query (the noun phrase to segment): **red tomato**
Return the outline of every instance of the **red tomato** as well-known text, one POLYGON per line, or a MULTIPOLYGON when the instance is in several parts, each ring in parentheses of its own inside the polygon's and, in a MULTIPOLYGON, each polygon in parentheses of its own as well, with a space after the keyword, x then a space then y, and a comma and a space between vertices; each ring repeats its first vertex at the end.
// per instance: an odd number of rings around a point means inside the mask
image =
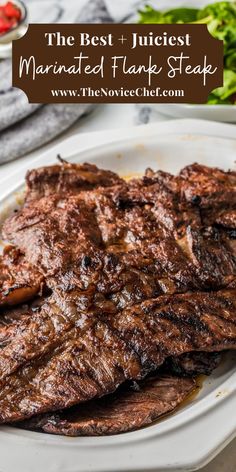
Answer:
POLYGON ((6 18, 5 11, 4 12, 4 7, 2 6, 0 6, 0 18, 6 18))
POLYGON ((11 2, 7 2, 5 6, 4 7, 5 15, 9 18, 14 18, 19 21, 21 17, 21 11, 11 2))
POLYGON ((2 34, 6 32, 12 27, 10 22, 6 19, 2 18, 0 18, 0 34, 2 34))
POLYGON ((1 5, 0 8, 0 35, 4 34, 5 33, 14 27, 18 24, 21 18, 21 12, 15 4, 11 2, 7 2, 5 5, 1 5))

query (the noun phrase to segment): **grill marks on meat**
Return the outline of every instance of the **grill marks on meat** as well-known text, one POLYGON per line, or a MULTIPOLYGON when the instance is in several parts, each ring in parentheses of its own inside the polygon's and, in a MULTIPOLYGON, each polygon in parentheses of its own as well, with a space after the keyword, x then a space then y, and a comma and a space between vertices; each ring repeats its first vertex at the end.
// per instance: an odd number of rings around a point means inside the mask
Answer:
POLYGON ((190 352, 192 353, 183 354, 178 357, 171 357, 166 360, 162 367, 162 369, 166 370, 167 372, 182 376, 210 375, 219 365, 223 355, 219 352, 190 352))
POLYGON ((180 177, 183 179, 182 188, 182 192, 187 201, 191 203, 196 204, 205 209, 213 207, 213 211, 219 207, 231 205, 236 205, 236 172, 234 171, 225 172, 219 169, 205 166, 198 164, 194 164, 184 168, 180 173, 180 177))
POLYGON ((9 246, 5 250, 3 255, 0 259, 0 307, 6 305, 16 305, 31 299, 41 292, 43 285, 43 278, 39 271, 32 267, 26 260, 22 253, 18 249, 9 246))
POLYGON ((184 169, 177 178, 166 173, 148 170, 143 178, 127 183, 115 175, 88 165, 79 166, 65 164, 31 172, 27 178, 27 198, 24 208, 5 223, 3 233, 5 238, 19 248, 31 265, 30 274, 37 268, 53 294, 39 309, 26 311, 18 322, 2 327, 2 348, 0 352, 0 422, 9 422, 29 418, 34 415, 66 408, 113 392, 126 381, 141 379, 168 360, 173 369, 182 369, 182 374, 192 372, 194 367, 204 370, 204 359, 191 359, 188 355, 194 351, 212 352, 236 348, 235 308, 236 302, 234 282, 236 270, 235 248, 228 225, 234 217, 226 218, 224 211, 234 213, 235 175, 194 165, 184 169), (222 195, 225 186, 228 198, 232 196, 227 204, 222 195), (173 361, 179 356, 177 367, 173 361))
MULTIPOLYGON (((79 165, 66 163, 64 161, 63 165, 54 166, 38 169, 28 172, 26 178, 27 188, 25 205, 35 202, 35 208, 37 209, 38 200, 43 197, 48 197, 43 200, 44 204, 45 219, 53 204, 47 204, 47 199, 51 196, 77 194, 84 190, 98 187, 115 185, 123 181, 117 175, 109 171, 100 170, 95 166, 88 164, 79 165)), ((32 246, 32 241, 28 241, 32 253, 36 250, 35 258, 29 257, 25 260, 24 253, 13 247, 9 247, 6 251, 0 262, 0 305, 24 303, 41 291, 42 287, 46 284, 43 268, 38 262, 37 258, 41 261, 41 255, 37 248, 32 246)), ((40 212, 29 211, 28 216, 31 220, 28 224, 33 227, 41 220, 40 212)), ((57 230, 57 221, 55 218, 54 236, 57 230)), ((55 236, 55 243, 61 245, 55 236)), ((78 238, 78 232, 72 236, 78 238)), ((65 230, 70 231, 70 224, 65 230)))
POLYGON ((173 183, 174 178, 155 174, 153 178, 149 177, 128 184, 124 182, 107 188, 100 188, 67 197, 56 195, 31 202, 16 215, 6 222, 3 233, 5 238, 18 246, 32 264, 41 270, 50 287, 68 291, 78 287, 82 290, 89 290, 95 294, 107 297, 120 309, 126 306, 165 293, 183 292, 189 290, 202 290, 226 286, 234 279, 236 270, 235 254, 222 232, 216 228, 212 230, 206 229, 202 224, 200 209, 181 200, 181 186, 178 181, 173 183))
POLYGON ((195 293, 160 297, 126 309, 114 316, 100 313, 96 316, 82 315, 76 308, 76 297, 74 304, 62 300, 60 308, 49 300, 23 329, 17 331, 11 343, 1 350, 2 361, 0 368, 1 381, 0 404, 0 418, 2 423, 23 419, 39 413, 56 410, 111 393, 126 380, 140 379, 162 364, 166 358, 193 351, 202 350, 211 352, 236 348, 236 303, 235 290, 226 290, 215 293, 195 293))
POLYGON ((225 172, 216 168, 212 168, 195 164, 185 168, 180 172, 180 176, 183 180, 181 186, 181 191, 186 201, 198 207, 200 212, 203 226, 212 240, 218 240, 223 241, 223 245, 229 249, 235 260, 236 250, 236 246, 235 242, 236 234, 235 230, 236 224, 236 172, 231 171, 225 172))
POLYGON ((35 417, 18 426, 28 429, 69 436, 88 436, 111 435, 134 430, 149 424, 165 414, 169 413, 179 405, 193 390, 196 386, 195 381, 190 378, 181 378, 161 375, 163 377, 157 377, 153 376, 142 381, 133 383, 120 389, 114 394, 54 414, 47 414, 40 417, 35 417))
POLYGON ((194 293, 159 297, 155 300, 151 300, 125 310, 118 316, 113 317, 111 321, 112 325, 141 358, 143 366, 147 363, 147 368, 150 368, 152 362, 163 362, 163 358, 196 350, 215 351, 233 347, 236 331, 234 311, 236 302, 235 297, 235 290, 227 290, 214 293, 204 293, 198 292, 194 293))
POLYGON ((31 260, 33 265, 40 267, 45 277, 50 277, 62 272, 66 274, 73 268, 72 264, 78 262, 77 260, 84 256, 87 250, 93 251, 100 246, 102 242, 99 230, 94 220, 92 210, 84 205, 83 200, 73 197, 63 200, 55 196, 50 198, 44 198, 37 202, 23 209, 15 219, 13 216, 8 228, 19 247, 23 248, 27 258, 31 260))
POLYGON ((38 200, 43 197, 48 197, 56 194, 68 196, 70 194, 76 194, 83 190, 90 190, 96 187, 105 187, 114 185, 123 181, 113 172, 98 169, 95 165, 87 164, 73 164, 63 161, 63 165, 57 165, 35 169, 27 173, 26 178, 27 189, 26 198, 27 203, 34 200, 38 200))
POLYGON ((196 382, 193 376, 201 374, 208 375, 218 366, 221 360, 221 353, 194 352, 168 358, 158 371, 142 381, 128 382, 118 388, 115 393, 86 403, 53 413, 45 413, 19 423, 18 426, 24 429, 54 434, 70 436, 93 436, 109 434, 117 434, 134 430, 149 424, 166 414, 172 411, 196 389, 196 382))

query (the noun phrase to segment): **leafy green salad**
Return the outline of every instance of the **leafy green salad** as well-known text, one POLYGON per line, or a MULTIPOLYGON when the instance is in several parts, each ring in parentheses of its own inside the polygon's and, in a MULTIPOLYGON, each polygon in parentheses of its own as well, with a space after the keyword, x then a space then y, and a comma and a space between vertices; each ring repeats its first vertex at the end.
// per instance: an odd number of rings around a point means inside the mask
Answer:
POLYGON ((201 9, 193 8, 176 8, 165 11, 158 11, 147 4, 143 10, 139 11, 139 23, 146 24, 181 24, 185 23, 198 24, 206 24, 210 33, 216 38, 224 41, 224 85, 214 90, 210 95, 207 104, 236 104, 236 1, 229 2, 221 1, 222 2, 213 3, 201 9))

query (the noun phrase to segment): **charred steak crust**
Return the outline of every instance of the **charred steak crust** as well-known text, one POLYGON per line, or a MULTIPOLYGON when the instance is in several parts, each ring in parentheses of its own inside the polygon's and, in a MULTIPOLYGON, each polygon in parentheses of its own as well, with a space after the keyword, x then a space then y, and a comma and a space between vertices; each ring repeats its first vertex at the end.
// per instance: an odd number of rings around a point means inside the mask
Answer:
POLYGON ((5 248, 3 256, 0 259, 0 306, 11 305, 16 305, 24 301, 31 299, 42 292, 43 285, 43 277, 41 273, 27 261, 22 253, 16 248, 10 246, 5 248))
POLYGON ((164 363, 162 367, 163 370, 176 375, 184 376, 210 375, 220 364, 223 355, 219 352, 192 352, 190 353, 180 355, 182 356, 171 357, 167 359, 164 363))
POLYGON ((118 175, 112 172, 99 169, 94 165, 88 164, 74 164, 63 162, 63 165, 57 165, 35 169, 28 172, 26 176, 27 191, 26 194, 26 202, 57 194, 68 196, 70 194, 76 194, 83 190, 90 190, 99 187, 105 187, 114 185, 122 182, 122 179, 118 177, 118 175))
POLYGON ((184 168, 180 173, 180 177, 183 179, 182 192, 187 201, 198 204, 202 208, 212 208, 214 210, 220 207, 232 205, 235 209, 236 201, 236 171, 231 171, 225 172, 222 170, 198 164, 194 164, 184 168))
MULTIPOLYGON (((67 196, 71 194, 78 194, 85 189, 89 190, 98 187, 103 187, 114 185, 123 181, 113 172, 101 170, 94 165, 86 164, 81 165, 64 163, 63 164, 34 170, 28 172, 26 178, 27 189, 26 194, 25 205, 33 201, 37 203, 40 198, 58 194, 67 196)), ((13 246, 9 246, 5 251, 3 256, 0 261, 0 306, 7 305, 13 305, 25 302, 32 298, 36 295, 41 293, 42 289, 47 285, 43 270, 38 271, 38 265, 32 265, 32 261, 29 262, 30 258, 26 258, 24 253, 13 246)))
POLYGON ((191 290, 207 290, 221 288, 228 285, 235 278, 236 268, 235 251, 228 233, 217 228, 203 225, 200 206, 188 204, 182 196, 182 186, 188 185, 178 177, 176 182, 173 176, 155 175, 151 177, 149 170, 148 177, 128 183, 124 182, 110 186, 67 196, 56 194, 31 202, 5 223, 3 230, 4 237, 20 248, 30 262, 41 271, 51 289, 70 291, 79 287, 82 291, 90 291, 108 299, 119 309, 131 304, 167 293, 181 293, 191 290))
POLYGON ((160 297, 126 309, 115 315, 102 313, 95 315, 93 310, 89 313, 83 315, 77 305, 77 297, 72 301, 50 299, 38 312, 33 313, 32 318, 28 318, 17 327, 15 335, 1 351, 0 364, 1 391, 0 396, 0 422, 9 422, 23 419, 44 412, 53 411, 111 393, 126 380, 139 380, 162 364, 167 357, 198 350, 212 352, 236 348, 236 289, 207 293, 201 292, 160 297))
POLYGON ((134 430, 149 424, 166 414, 174 410, 196 387, 195 379, 189 378, 181 378, 164 375, 162 377, 154 376, 146 379, 140 382, 134 382, 113 394, 60 412, 35 417, 20 424, 21 428, 49 433, 70 436, 89 436, 110 435, 117 434, 134 430))
MULTIPOLYGON (((143 178, 127 183, 114 174, 86 164, 81 166, 65 164, 28 173, 26 203, 20 212, 6 221, 2 236, 17 247, 29 265, 28 272, 31 281, 35 266, 53 295, 41 307, 22 316, 19 322, 0 327, 4 341, 0 356, 0 422, 10 422, 30 417, 34 415, 66 408, 113 392, 127 380, 140 380, 161 365, 167 358, 185 355, 194 351, 212 352, 235 348, 236 342, 235 310, 236 300, 235 278, 236 268, 235 247, 233 230, 235 221, 235 173, 211 169, 195 164, 184 169, 175 177, 167 173, 148 170, 143 178)), ((186 357, 178 361, 184 370, 191 371, 190 359, 186 357)))

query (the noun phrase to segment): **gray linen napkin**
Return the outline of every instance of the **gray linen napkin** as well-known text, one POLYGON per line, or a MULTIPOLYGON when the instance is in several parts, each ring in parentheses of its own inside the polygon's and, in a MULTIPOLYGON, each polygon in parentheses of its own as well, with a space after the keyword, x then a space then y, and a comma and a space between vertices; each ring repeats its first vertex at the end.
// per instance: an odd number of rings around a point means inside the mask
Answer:
MULTIPOLYGON (((47 143, 68 128, 92 109, 92 105, 82 104, 45 105, 35 104, 29 104, 26 96, 20 89, 12 88, 11 83, 11 59, 0 61, 0 164, 13 160, 47 143)), ((125 21, 141 4, 146 3, 146 0, 43 0, 25 0, 29 11, 29 23, 36 23, 104 23, 125 21)))
MULTIPOLYGON (((54 138, 73 124, 80 118, 92 109, 91 105, 83 104, 62 104, 50 105, 29 104, 26 96, 22 91, 11 86, 11 59, 0 61, 0 164, 16 159, 44 144, 54 138)), ((79 0, 67 2, 66 0, 51 1, 43 0, 39 1, 31 0, 26 1, 29 11, 29 22, 50 22, 54 23, 59 22, 111 22, 112 20, 107 10, 103 0, 91 0, 88 2, 84 0, 79 0)))

